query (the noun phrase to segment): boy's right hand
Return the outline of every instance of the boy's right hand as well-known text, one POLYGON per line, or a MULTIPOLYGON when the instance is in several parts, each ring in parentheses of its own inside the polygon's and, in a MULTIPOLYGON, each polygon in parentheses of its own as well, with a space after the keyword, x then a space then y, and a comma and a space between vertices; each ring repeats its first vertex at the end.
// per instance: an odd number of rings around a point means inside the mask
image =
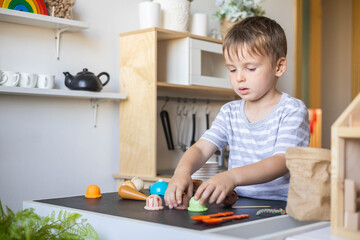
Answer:
POLYGON ((192 197, 193 193, 193 187, 192 180, 190 175, 186 176, 177 174, 178 175, 174 175, 170 181, 170 182, 164 196, 165 204, 171 209, 174 207, 176 207, 182 203, 182 196, 185 191, 189 197, 192 197))

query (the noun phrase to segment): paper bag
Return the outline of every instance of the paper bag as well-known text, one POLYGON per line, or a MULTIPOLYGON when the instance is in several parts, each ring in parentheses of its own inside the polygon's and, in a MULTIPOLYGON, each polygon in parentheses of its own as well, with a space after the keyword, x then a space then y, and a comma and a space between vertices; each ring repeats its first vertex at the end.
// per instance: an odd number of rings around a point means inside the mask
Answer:
POLYGON ((286 149, 286 164, 290 172, 290 180, 287 204, 286 210, 288 215, 300 221, 309 221, 313 220, 317 221, 324 220, 330 220, 330 185, 331 179, 330 175, 331 155, 331 151, 327 149, 302 147, 291 147, 286 149))

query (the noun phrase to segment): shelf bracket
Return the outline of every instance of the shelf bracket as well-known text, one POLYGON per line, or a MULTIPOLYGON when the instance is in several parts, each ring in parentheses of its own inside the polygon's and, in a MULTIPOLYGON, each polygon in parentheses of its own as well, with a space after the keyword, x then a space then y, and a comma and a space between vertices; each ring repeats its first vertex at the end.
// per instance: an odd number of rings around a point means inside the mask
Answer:
POLYGON ((93 125, 95 129, 97 126, 97 121, 98 109, 99 105, 98 103, 102 101, 105 101, 105 99, 91 99, 91 104, 94 112, 93 113, 93 125))
POLYGON ((60 58, 59 56, 60 44, 60 39, 62 32, 66 31, 70 28, 62 28, 64 29, 59 29, 55 30, 55 36, 56 44, 56 48, 57 60, 61 59, 60 58))

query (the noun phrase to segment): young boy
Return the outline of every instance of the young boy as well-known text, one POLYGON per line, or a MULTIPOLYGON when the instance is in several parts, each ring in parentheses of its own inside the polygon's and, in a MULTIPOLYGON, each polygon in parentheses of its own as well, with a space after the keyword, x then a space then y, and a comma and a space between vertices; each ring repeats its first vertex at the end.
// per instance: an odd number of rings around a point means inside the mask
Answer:
POLYGON ((180 204, 183 191, 191 196, 193 192, 191 175, 201 167, 219 148, 220 152, 225 146, 229 144, 229 170, 215 175, 201 185, 195 193, 194 198, 199 199, 202 205, 207 199, 209 203, 221 203, 234 188, 239 196, 264 199, 283 200, 287 199, 289 176, 285 161, 285 152, 287 147, 306 147, 309 143, 309 122, 307 109, 303 102, 277 90, 276 86, 278 78, 282 76, 286 69, 286 61, 287 45, 285 33, 279 24, 269 18, 256 16, 247 18, 238 23, 229 31, 224 40, 223 47, 223 54, 233 90, 240 96, 242 100, 231 101, 223 106, 211 126, 195 144, 185 152, 176 169, 165 194, 165 203, 170 209, 180 204))

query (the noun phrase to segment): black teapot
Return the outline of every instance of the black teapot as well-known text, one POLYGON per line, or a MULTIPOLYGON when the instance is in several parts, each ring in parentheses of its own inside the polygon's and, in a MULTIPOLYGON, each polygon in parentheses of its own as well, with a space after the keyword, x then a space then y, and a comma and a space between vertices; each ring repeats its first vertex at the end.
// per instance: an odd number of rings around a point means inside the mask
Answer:
POLYGON ((109 82, 110 78, 109 74, 105 72, 102 72, 96 76, 91 72, 89 72, 87 68, 84 68, 82 72, 77 73, 75 77, 68 72, 62 72, 65 76, 65 86, 72 90, 78 90, 97 91, 101 91, 103 87, 104 86, 109 82), (107 79, 103 84, 100 79, 100 78, 103 74, 104 75, 108 78, 107 79))

